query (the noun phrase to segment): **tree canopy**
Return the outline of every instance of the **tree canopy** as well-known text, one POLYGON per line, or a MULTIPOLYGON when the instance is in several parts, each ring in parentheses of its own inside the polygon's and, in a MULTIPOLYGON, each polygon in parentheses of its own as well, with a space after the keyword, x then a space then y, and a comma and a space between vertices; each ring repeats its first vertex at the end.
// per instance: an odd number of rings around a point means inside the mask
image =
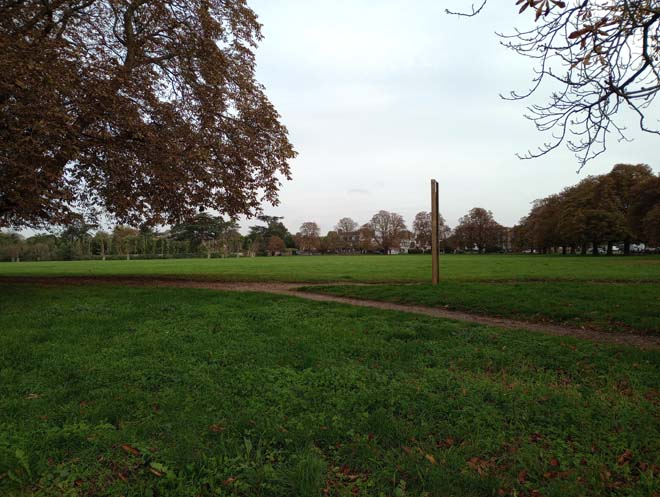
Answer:
POLYGON ((616 164, 609 174, 588 177, 561 192, 535 201, 530 213, 514 228, 517 248, 528 248, 544 252, 553 247, 581 247, 583 255, 587 250, 587 245, 591 244, 594 255, 600 243, 607 243, 610 254, 616 241, 624 241, 624 252, 629 253, 631 243, 640 242, 654 244, 659 241, 655 234, 660 230, 660 220, 656 214, 660 205, 660 179, 648 165, 616 164))
POLYGON ((89 220, 102 213, 122 223, 177 223, 206 209, 232 217, 257 213, 263 200, 276 204, 281 179, 290 176, 289 161, 295 154, 279 116, 255 78, 255 48, 262 35, 256 15, 243 0, 73 0, 1 2, 0 11, 0 226, 24 227, 66 223, 80 214, 89 220))

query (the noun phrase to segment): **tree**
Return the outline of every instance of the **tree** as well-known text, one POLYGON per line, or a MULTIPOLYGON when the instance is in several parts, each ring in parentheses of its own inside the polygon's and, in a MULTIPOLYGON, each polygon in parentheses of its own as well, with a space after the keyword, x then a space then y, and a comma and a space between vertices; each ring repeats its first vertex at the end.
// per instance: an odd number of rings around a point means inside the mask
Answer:
POLYGON ((404 232, 407 229, 403 217, 399 214, 381 210, 373 216, 370 222, 368 223, 373 233, 373 239, 379 249, 388 255, 392 249, 399 248, 401 239, 404 232))
POLYGON ((634 189, 637 185, 655 177, 652 170, 648 165, 642 164, 633 165, 623 164, 616 164, 608 175, 613 182, 612 186, 615 192, 617 204, 618 208, 626 219, 628 229, 624 241, 624 252, 627 256, 630 252, 630 244, 633 240, 638 241, 644 237, 644 231, 639 229, 639 223, 636 222, 633 209, 632 207, 636 198, 634 189))
POLYGON ((640 240, 653 245, 660 245, 660 237, 658 237, 660 230, 660 177, 655 176, 639 183, 632 188, 632 196, 633 200, 631 206, 631 220, 634 231, 639 234, 640 240))
POLYGON ((103 231, 97 231, 94 238, 99 247, 99 253, 102 260, 106 261, 106 255, 110 250, 110 245, 112 238, 107 232, 103 231))
POLYGON ((226 221, 219 217, 203 213, 195 216, 192 220, 173 226, 171 230, 170 234, 173 239, 181 241, 185 240, 190 242, 191 249, 195 251, 202 249, 209 259, 213 251, 218 251, 223 242, 223 237, 225 244, 227 238, 237 232, 238 226, 235 221, 226 221))
POLYGON ((323 253, 336 253, 337 251, 342 249, 342 242, 339 235, 336 231, 329 231, 326 235, 320 239, 320 248, 323 253))
POLYGON ((643 230, 644 239, 650 244, 656 247, 660 246, 660 202, 654 208, 647 213, 643 220, 643 230))
MULTIPOLYGON (((413 236, 417 247, 422 249, 424 251, 431 246, 432 238, 432 213, 423 211, 416 214, 413 223, 413 236)), ((438 213, 438 242, 446 240, 450 233, 451 229, 447 226, 443 216, 438 213)))
POLYGON ((112 236, 113 240, 112 246, 118 255, 125 256, 129 261, 131 253, 135 253, 136 242, 139 234, 139 230, 128 226, 118 225, 113 230, 112 236))
POLYGON ((295 241, 292 235, 281 221, 284 217, 261 215, 257 219, 266 224, 265 226, 259 225, 251 226, 247 238, 254 247, 258 247, 265 251, 268 246, 268 242, 271 236, 277 236, 284 241, 286 247, 293 248, 295 245, 295 241))
POLYGON ((416 213, 416 215, 413 221, 413 230, 416 246, 424 251, 431 245, 432 237, 432 216, 430 212, 423 212, 416 213))
POLYGON ((498 242, 500 238, 500 232, 502 228, 494 219, 491 211, 479 207, 475 207, 469 211, 469 213, 459 219, 459 224, 455 230, 456 235, 462 245, 469 248, 477 246, 478 253, 484 252, 488 247, 497 248, 498 242))
POLYGON ((204 209, 213 209, 232 218, 240 214, 254 215, 263 200, 276 204, 281 177, 290 178, 289 160, 296 155, 277 113, 255 78, 254 49, 262 36, 256 14, 241 0, 191 0, 185 3, 172 0, 67 0, 4 2, 0 5, 0 200, 0 226, 32 226, 65 223, 82 211, 92 218, 103 212, 124 223, 177 223, 204 209))
POLYGON ((588 177, 559 193, 535 201, 530 212, 513 231, 513 241, 518 249, 523 242, 525 247, 546 252, 560 246, 565 254, 569 246, 575 253, 577 246, 581 246, 581 254, 586 254, 590 243, 593 255, 598 255, 601 243, 607 243, 607 254, 613 254, 614 243, 623 241, 624 253, 629 253, 631 241, 647 241, 649 231, 643 219, 660 203, 660 180, 647 165, 640 165, 616 164, 608 174, 588 177))
POLYGON ((82 256, 91 256, 92 251, 91 247, 92 243, 92 236, 91 231, 96 226, 84 222, 81 217, 76 217, 69 222, 61 233, 59 238, 60 242, 60 248, 61 256, 67 260, 78 259, 82 256))
POLYGON ((303 251, 310 252, 315 251, 320 249, 320 227, 314 222, 306 222, 301 225, 299 233, 296 236, 296 241, 297 247, 303 251))
POLYGON ((361 226, 358 232, 359 236, 359 246, 362 253, 365 253, 373 251, 376 249, 375 235, 374 230, 371 223, 366 223, 361 226))
POLYGON ((284 251, 286 248, 285 242, 277 235, 274 235, 269 238, 268 245, 268 250, 271 255, 275 255, 284 251))
POLYGON ((354 250, 358 248, 359 242, 358 224, 352 219, 344 216, 336 225, 335 228, 338 238, 337 248, 344 250, 354 250))
MULTIPOLYGON (((568 2, 557 0, 516 0, 516 6, 521 4, 520 13, 527 13, 534 18, 534 27, 518 30, 512 35, 502 35, 504 44, 516 53, 537 62, 530 90, 520 93, 512 92, 509 99, 525 99, 547 87, 549 94, 548 103, 530 105, 528 115, 539 131, 551 133, 550 141, 534 152, 528 152, 523 158, 538 157, 564 144, 576 154, 581 166, 606 150, 606 139, 610 134, 619 139, 625 138, 625 129, 618 119, 618 113, 626 107, 638 116, 640 130, 660 136, 660 130, 646 122, 646 115, 660 88, 660 6, 657 1, 643 0, 582 0, 578 2, 568 2)), ((488 0, 484 0, 470 12, 457 14, 472 16, 482 11, 488 0)))
POLYGON ((11 232, 7 233, 0 232, 0 260, 4 259, 8 259, 12 262, 20 262, 20 257, 25 249, 23 237, 20 234, 11 232))

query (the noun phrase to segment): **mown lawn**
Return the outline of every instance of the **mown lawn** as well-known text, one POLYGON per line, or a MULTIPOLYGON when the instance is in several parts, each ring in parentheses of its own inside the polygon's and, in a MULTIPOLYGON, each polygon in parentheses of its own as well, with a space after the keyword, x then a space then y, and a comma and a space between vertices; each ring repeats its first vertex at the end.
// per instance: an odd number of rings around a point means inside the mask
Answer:
POLYGON ((308 291, 355 298, 385 301, 411 305, 421 305, 465 311, 486 315, 494 315, 537 322, 548 322, 576 327, 588 327, 603 331, 631 332, 645 334, 660 335, 660 283, 643 283, 567 282, 546 281, 542 282, 472 282, 447 280, 436 286, 427 284, 411 285, 325 286, 306 287, 308 291))
POLYGON ((205 290, 102 287, 40 288, 28 285, 0 286, 0 496, 322 496, 573 496, 584 495, 651 496, 660 492, 660 353, 433 319, 420 316, 257 294, 223 293, 205 290))
MULTIPOLYGON (((197 259, 40 262, 0 263, 0 276, 161 276, 187 278, 201 278, 230 281, 271 281, 316 282, 351 281, 378 282, 424 282, 430 280, 431 258, 427 255, 393 256, 319 256, 267 257, 232 259, 197 259)), ((562 280, 640 280, 660 282, 660 256, 624 257, 586 257, 487 255, 448 255, 441 257, 442 280, 522 280, 539 279, 562 280)))

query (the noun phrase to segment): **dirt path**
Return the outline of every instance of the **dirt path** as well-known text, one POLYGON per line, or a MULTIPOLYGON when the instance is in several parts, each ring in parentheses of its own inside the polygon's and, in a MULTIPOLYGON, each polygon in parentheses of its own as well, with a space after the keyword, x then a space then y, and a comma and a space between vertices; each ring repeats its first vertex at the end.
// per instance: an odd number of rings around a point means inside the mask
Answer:
POLYGON ((632 346, 640 348, 660 348, 660 336, 637 335, 628 333, 602 332, 594 330, 547 324, 542 324, 504 318, 481 315, 432 307, 399 304, 312 293, 297 290, 302 286, 313 286, 313 284, 265 282, 226 282, 161 278, 125 277, 2 277, 0 282, 15 283, 35 283, 41 285, 87 285, 104 284, 128 286, 143 286, 212 289, 213 290, 251 292, 263 292, 291 296, 314 301, 339 303, 363 307, 412 313, 434 317, 468 322, 509 329, 517 329, 550 334, 560 336, 569 336, 604 343, 609 343, 632 346))

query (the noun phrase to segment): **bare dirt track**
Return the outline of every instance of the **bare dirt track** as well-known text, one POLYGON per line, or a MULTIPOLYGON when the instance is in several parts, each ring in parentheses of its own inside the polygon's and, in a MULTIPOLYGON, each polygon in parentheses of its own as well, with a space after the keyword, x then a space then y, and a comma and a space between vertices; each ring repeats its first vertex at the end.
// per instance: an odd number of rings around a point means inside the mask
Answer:
POLYGON ((568 336, 597 342, 624 345, 648 349, 660 349, 660 336, 641 335, 628 333, 604 332, 589 329, 569 327, 543 323, 535 323, 492 316, 481 315, 432 307, 398 304, 378 301, 349 298, 299 291, 300 287, 314 285, 299 283, 252 282, 227 282, 165 278, 123 277, 1 277, 0 282, 45 285, 93 285, 100 284, 124 286, 194 288, 224 291, 257 292, 285 295, 320 302, 330 302, 378 309, 412 313, 433 317, 475 323, 502 328, 523 330, 561 336, 568 336))

